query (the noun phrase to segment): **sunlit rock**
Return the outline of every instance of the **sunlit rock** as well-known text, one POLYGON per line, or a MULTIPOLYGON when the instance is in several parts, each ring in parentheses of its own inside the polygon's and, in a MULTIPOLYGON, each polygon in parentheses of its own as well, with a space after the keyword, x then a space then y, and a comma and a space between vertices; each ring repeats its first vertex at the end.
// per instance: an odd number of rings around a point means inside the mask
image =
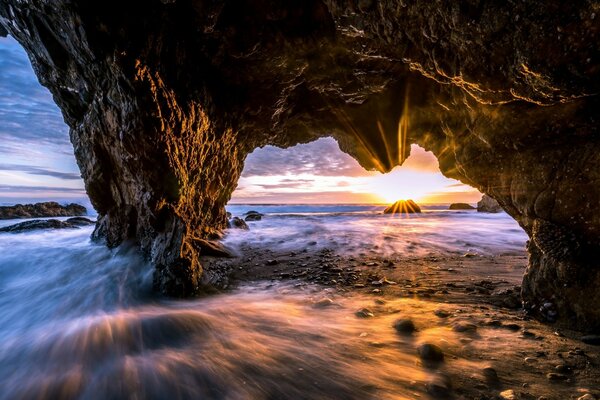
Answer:
POLYGON ((476 208, 470 205, 471 204, 463 203, 453 203, 449 206, 449 210, 472 210, 476 208))
POLYGON ((421 213, 421 207, 412 200, 399 200, 386 208, 384 211, 384 214, 402 214, 421 213))
POLYGON ((484 194, 481 200, 477 204, 477 212, 494 213, 498 213, 503 211, 501 207, 497 201, 493 198, 485 194, 484 194))

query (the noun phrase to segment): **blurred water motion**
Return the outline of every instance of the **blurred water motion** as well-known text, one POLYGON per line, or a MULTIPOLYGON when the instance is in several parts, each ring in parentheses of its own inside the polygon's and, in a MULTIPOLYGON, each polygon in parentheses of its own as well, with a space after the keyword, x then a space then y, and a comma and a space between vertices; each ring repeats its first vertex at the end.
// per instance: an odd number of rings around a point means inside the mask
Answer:
MULTIPOLYGON (((335 292, 330 289, 295 282, 274 285, 260 282, 228 293, 185 301, 174 301, 158 298, 151 291, 151 267, 141 259, 134 246, 110 250, 89 240, 91 228, 77 230, 47 231, 0 235, 0 398, 5 399, 106 399, 117 398, 174 399, 405 399, 424 397, 429 384, 439 379, 455 380, 459 371, 461 376, 479 375, 483 364, 471 354, 478 347, 500 356, 509 345, 504 332, 478 330, 476 340, 470 342, 450 328, 450 321, 461 320, 455 306, 409 299, 378 301, 373 296, 335 292), (418 346, 425 342, 439 345, 447 355, 446 362, 434 367, 421 364, 417 352, 418 346), (397 318, 412 318, 418 330, 412 335, 399 335, 393 327, 397 318), (440 319, 433 312, 435 307, 445 309, 452 318, 440 319), (355 312, 366 307, 374 317, 358 318, 355 312)), ((343 228, 356 234, 361 229, 374 231, 377 220, 359 219, 343 228)), ((273 240, 269 233, 279 223, 266 217, 264 229, 257 231, 257 240, 273 240)), ((310 229, 305 223, 296 229, 310 229)))

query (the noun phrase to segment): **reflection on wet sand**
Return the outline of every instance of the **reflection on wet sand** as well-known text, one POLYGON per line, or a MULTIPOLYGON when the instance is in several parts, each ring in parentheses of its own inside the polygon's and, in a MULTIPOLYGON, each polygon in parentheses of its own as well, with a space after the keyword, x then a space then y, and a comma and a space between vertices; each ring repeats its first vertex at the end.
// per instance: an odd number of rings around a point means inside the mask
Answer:
POLYGON ((507 369, 503 357, 512 357, 516 349, 534 354, 542 341, 535 330, 523 335, 522 330, 484 315, 475 316, 477 306, 442 304, 414 299, 385 299, 373 296, 340 294, 333 290, 292 282, 287 284, 264 284, 241 288, 232 293, 194 301, 168 302, 74 319, 64 323, 40 328, 3 346, 2 363, 13 366, 2 382, 2 398, 153 398, 270 399, 285 398, 408 399, 456 394, 475 395, 479 389, 493 390, 523 381, 532 385, 544 380, 532 373, 530 366, 507 369), (443 351, 443 361, 423 352, 423 345, 432 345, 443 351), (405 332, 394 326, 398 320, 411 320, 415 332, 405 332))

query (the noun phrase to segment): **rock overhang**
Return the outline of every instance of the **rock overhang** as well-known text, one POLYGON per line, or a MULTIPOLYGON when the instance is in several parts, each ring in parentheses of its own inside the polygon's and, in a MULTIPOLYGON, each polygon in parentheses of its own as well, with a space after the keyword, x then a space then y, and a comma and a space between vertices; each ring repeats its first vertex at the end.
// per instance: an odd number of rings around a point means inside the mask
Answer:
POLYGON ((600 93, 597 8, 594 2, 555 4, 540 1, 500 4, 490 1, 443 2, 301 1, 248 0, 219 2, 193 0, 86 3, 65 0, 0 3, 0 25, 26 48, 40 82, 49 88, 65 117, 88 194, 100 216, 95 236, 114 246, 134 237, 157 266, 156 287, 170 295, 188 295, 210 279, 211 271, 202 271, 196 240, 215 236, 226 224, 224 208, 241 172, 245 156, 255 148, 269 144, 285 147, 330 135, 365 168, 388 171, 408 157, 411 143, 416 143, 438 156, 441 171, 490 195, 530 234, 530 263, 523 294, 531 310, 554 300, 564 319, 586 327, 600 325, 600 314, 585 307, 584 302, 599 298, 600 268, 594 256, 600 248, 599 184, 600 146, 597 117, 600 93), (568 295, 571 305, 559 299, 568 295))

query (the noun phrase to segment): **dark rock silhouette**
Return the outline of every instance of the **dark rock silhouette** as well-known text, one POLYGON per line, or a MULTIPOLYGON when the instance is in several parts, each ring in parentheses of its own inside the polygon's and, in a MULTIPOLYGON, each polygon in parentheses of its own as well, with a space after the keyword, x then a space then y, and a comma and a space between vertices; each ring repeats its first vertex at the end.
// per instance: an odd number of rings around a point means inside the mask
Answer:
POLYGON ((503 211, 503 210, 499 203, 494 199, 488 195, 484 194, 481 200, 477 204, 477 212, 494 213, 498 213, 503 211))
POLYGON ((56 202, 41 202, 43 203, 27 204, 19 204, 12 206, 4 206, 0 207, 0 220, 5 219, 29 218, 48 217, 75 216, 87 215, 86 207, 73 203, 63 206, 56 202))
POLYGON ((0 228, 0 232, 15 233, 25 232, 27 231, 45 229, 59 229, 78 228, 81 226, 91 225, 95 223, 95 221, 80 217, 76 217, 62 221, 54 219, 42 220, 31 220, 0 228))
POLYGON ((491 196, 529 233, 529 266, 524 278, 522 295, 528 309, 535 312, 548 300, 555 304, 559 324, 588 329, 600 329, 600 247, 600 133, 598 129, 600 79, 597 11, 593 2, 548 2, 540 0, 512 3, 487 0, 471 3, 436 1, 391 2, 299 1, 171 1, 145 0, 92 2, 3 0, 0 4, 0 25, 26 49, 40 82, 48 88, 64 114, 88 194, 100 216, 94 236, 112 247, 134 237, 156 266, 155 288, 167 294, 192 294, 213 272, 202 268, 195 237, 208 238, 227 226, 224 207, 236 185, 247 153, 268 144, 286 147, 330 135, 365 168, 387 172, 406 159, 414 142, 436 154, 442 172, 491 196))
POLYGON ((233 217, 229 222, 232 228, 236 228, 241 229, 248 230, 249 228, 245 221, 242 218, 238 217, 233 217))
POLYGON ((476 208, 470 205, 471 204, 463 203, 453 203, 449 206, 449 210, 472 210, 476 208))
POLYGON ((386 208, 384 211, 384 214, 404 214, 417 213, 421 213, 421 209, 418 204, 417 204, 412 200, 399 200, 386 208))

